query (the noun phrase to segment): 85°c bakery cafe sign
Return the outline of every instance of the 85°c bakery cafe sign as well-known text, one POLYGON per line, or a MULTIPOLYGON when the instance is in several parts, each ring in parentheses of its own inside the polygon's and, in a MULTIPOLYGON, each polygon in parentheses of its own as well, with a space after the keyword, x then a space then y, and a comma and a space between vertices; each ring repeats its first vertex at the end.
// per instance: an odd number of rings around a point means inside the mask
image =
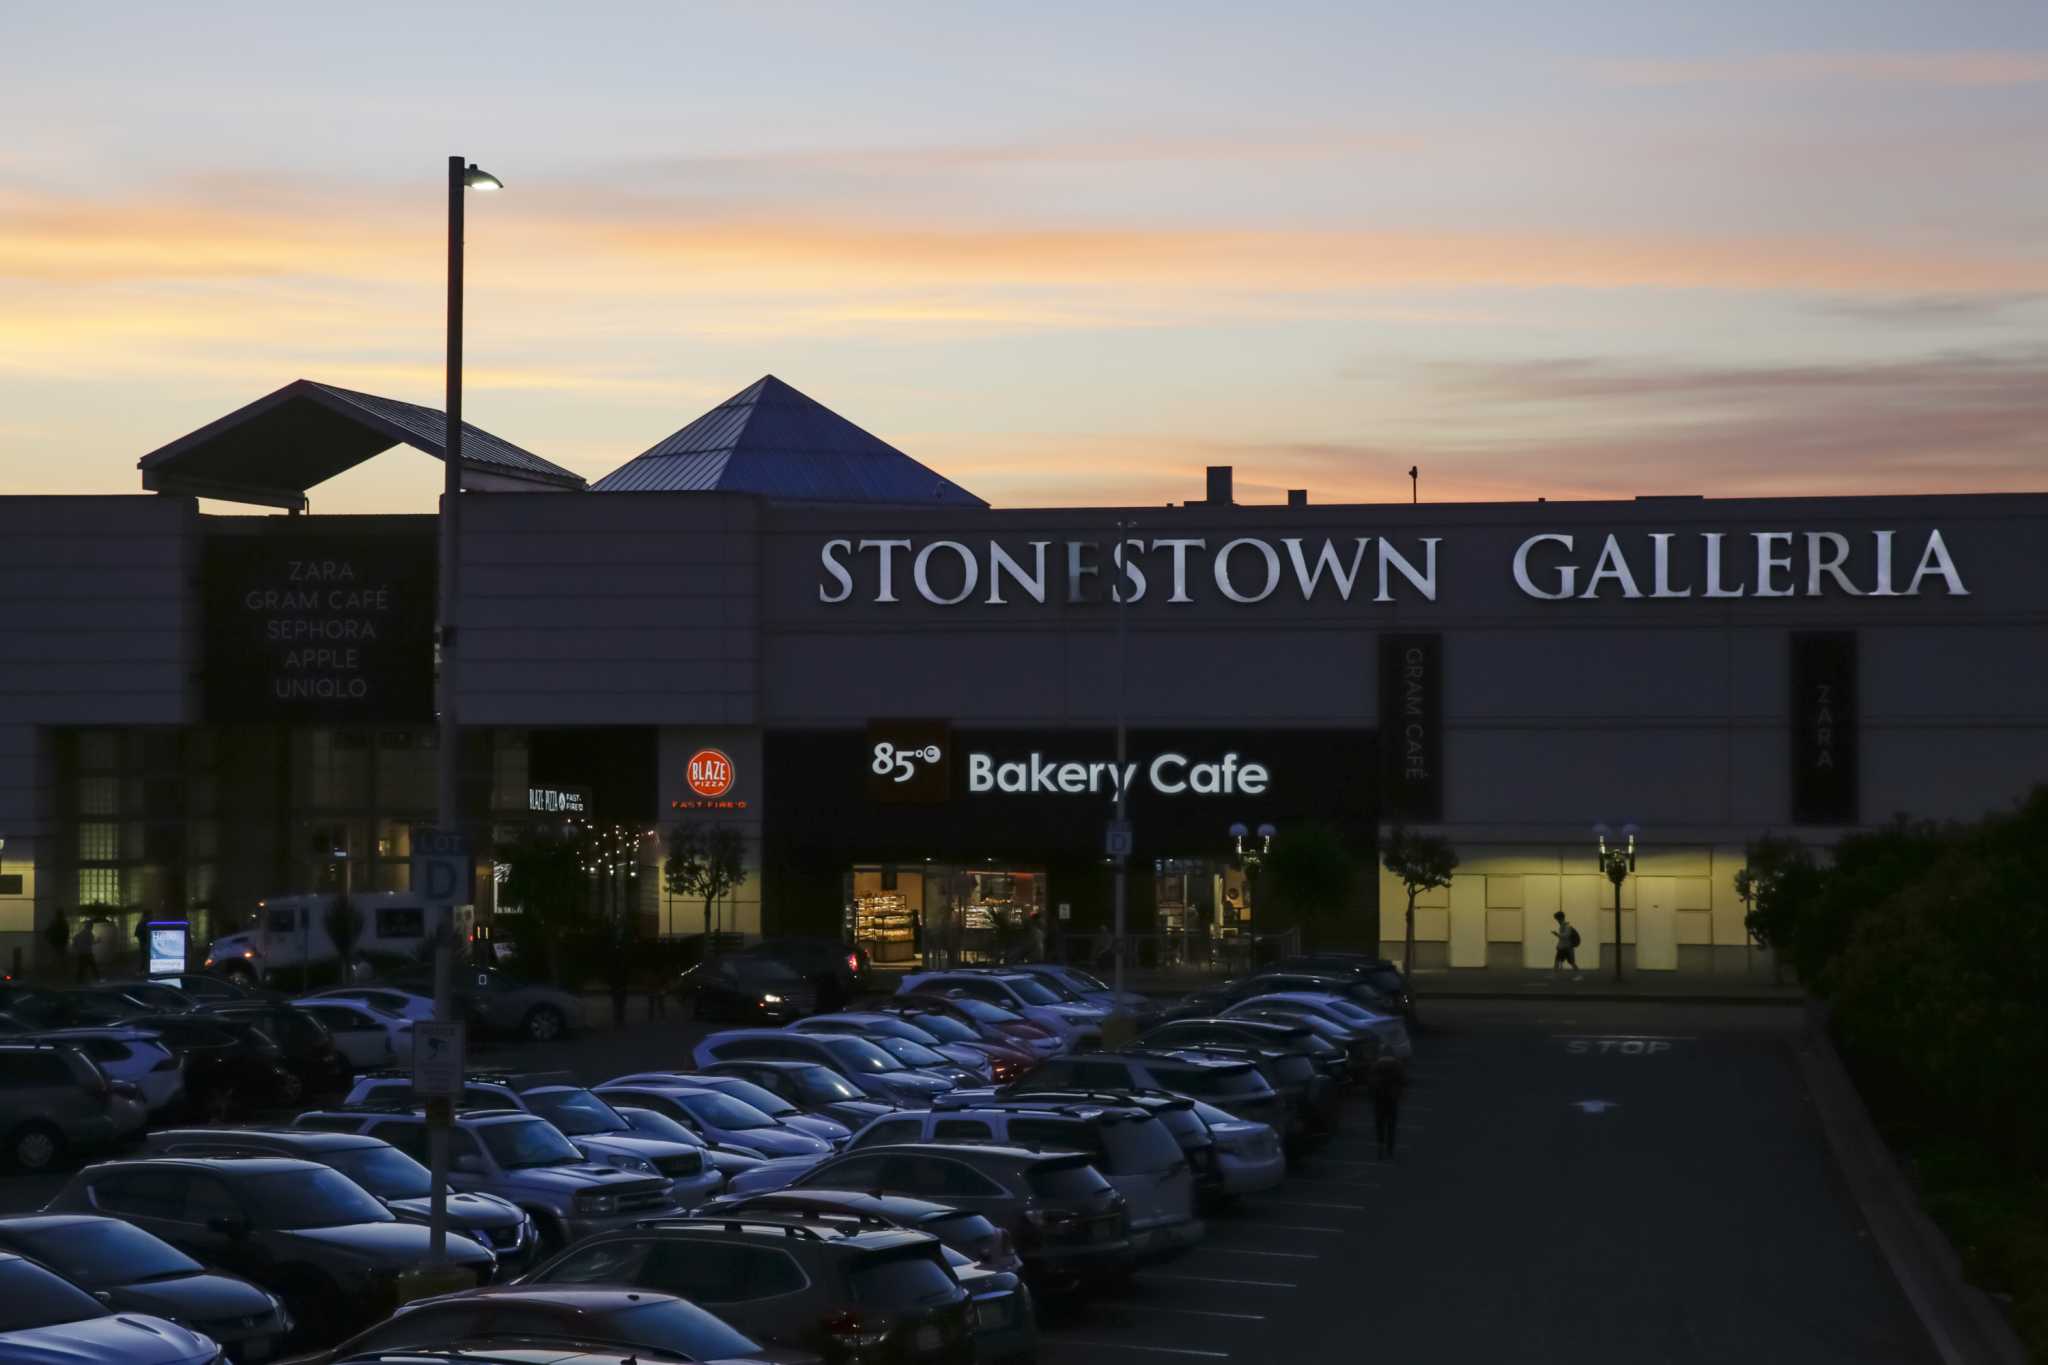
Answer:
MULTIPOLYGON (((892 537, 827 539, 818 551, 817 601, 829 605, 922 602, 938 606, 1154 601, 1170 607, 1212 600, 1249 606, 1274 600, 1357 602, 1438 601, 1440 572, 1457 551, 1444 537, 1209 537, 1005 540, 892 537)), ((1942 531, 1825 530, 1542 532, 1523 537, 1498 568, 1522 595, 1539 601, 1966 596, 1971 594, 1942 531)))

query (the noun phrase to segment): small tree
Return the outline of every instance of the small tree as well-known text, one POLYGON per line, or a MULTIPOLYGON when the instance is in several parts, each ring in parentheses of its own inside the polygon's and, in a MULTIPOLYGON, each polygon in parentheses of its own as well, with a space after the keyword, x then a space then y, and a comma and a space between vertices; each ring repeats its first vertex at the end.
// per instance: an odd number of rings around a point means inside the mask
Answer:
POLYGON ((365 926, 364 916, 348 895, 337 895, 326 911, 323 921, 324 929, 337 950, 338 979, 343 985, 352 979, 352 963, 355 950, 362 937, 365 926))
POLYGON ((1411 978, 1410 990, 1412 995, 1412 965, 1415 936, 1415 911, 1417 898, 1421 892, 1449 886, 1460 859, 1446 838, 1396 826, 1388 834, 1382 853, 1383 866, 1402 883, 1406 893, 1403 975, 1411 978))
POLYGON ((714 903, 737 887, 745 875, 745 842, 742 833, 730 826, 687 821, 672 828, 667 838, 668 851, 664 868, 665 888, 670 894, 703 899, 707 957, 711 954, 714 903))
POLYGON ((1337 832, 1325 826, 1313 825, 1280 833, 1258 867, 1254 914, 1262 918, 1267 906, 1277 910, 1289 927, 1304 929, 1338 920, 1351 909, 1358 878, 1358 864, 1349 843, 1337 832))
POLYGON ((505 868, 496 893, 499 906, 519 908, 517 916, 507 916, 523 973, 536 979, 545 978, 560 984, 561 944, 564 935, 582 926, 587 919, 590 900, 590 881, 584 848, 576 832, 529 829, 498 849, 497 859, 505 868))

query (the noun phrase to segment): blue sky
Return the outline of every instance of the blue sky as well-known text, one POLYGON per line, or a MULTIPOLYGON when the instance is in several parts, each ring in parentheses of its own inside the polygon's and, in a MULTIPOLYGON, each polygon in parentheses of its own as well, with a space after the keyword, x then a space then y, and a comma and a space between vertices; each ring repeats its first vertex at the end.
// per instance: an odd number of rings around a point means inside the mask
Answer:
MULTIPOLYGON (((300 375, 438 404, 445 155, 460 150, 505 178, 509 192, 471 203, 468 415, 480 425, 595 477, 770 371, 1002 505, 1158 500, 1198 493, 1201 465, 1234 462, 1247 498, 1306 485, 1319 500, 1403 498, 1411 462, 1436 498, 2041 488, 2048 317, 2048 6, 2024 4, 875 5, 593 5, 359 5, 322 15, 271 5, 43 7, 7 18, 0 65, 0 478, 11 491, 132 490, 139 455, 300 375)), ((402 452, 314 490, 319 511, 427 506, 435 469, 402 452)))

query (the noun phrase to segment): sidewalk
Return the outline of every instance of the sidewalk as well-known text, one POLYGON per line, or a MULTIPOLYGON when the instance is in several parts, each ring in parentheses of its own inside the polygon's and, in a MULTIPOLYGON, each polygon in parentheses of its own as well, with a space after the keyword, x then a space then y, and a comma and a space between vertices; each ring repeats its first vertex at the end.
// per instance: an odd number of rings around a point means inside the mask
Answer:
POLYGON ((1560 975, 1544 969, 1522 971, 1418 969, 1411 984, 1416 999, 1552 999, 1634 1001, 1652 1000, 1679 1003, 1729 1003, 1794 1006, 1805 1000, 1804 988, 1792 983, 1778 983, 1767 971, 1751 975, 1662 971, 1627 972, 1618 984, 1610 971, 1560 975))

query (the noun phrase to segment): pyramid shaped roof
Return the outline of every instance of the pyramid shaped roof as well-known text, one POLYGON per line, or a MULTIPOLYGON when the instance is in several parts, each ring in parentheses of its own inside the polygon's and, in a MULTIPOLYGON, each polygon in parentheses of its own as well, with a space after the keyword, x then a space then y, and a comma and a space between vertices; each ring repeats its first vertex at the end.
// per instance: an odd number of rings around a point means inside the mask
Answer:
POLYGON ((988 503, 769 374, 593 484, 592 491, 721 491, 753 493, 786 500, 984 507, 988 503))

